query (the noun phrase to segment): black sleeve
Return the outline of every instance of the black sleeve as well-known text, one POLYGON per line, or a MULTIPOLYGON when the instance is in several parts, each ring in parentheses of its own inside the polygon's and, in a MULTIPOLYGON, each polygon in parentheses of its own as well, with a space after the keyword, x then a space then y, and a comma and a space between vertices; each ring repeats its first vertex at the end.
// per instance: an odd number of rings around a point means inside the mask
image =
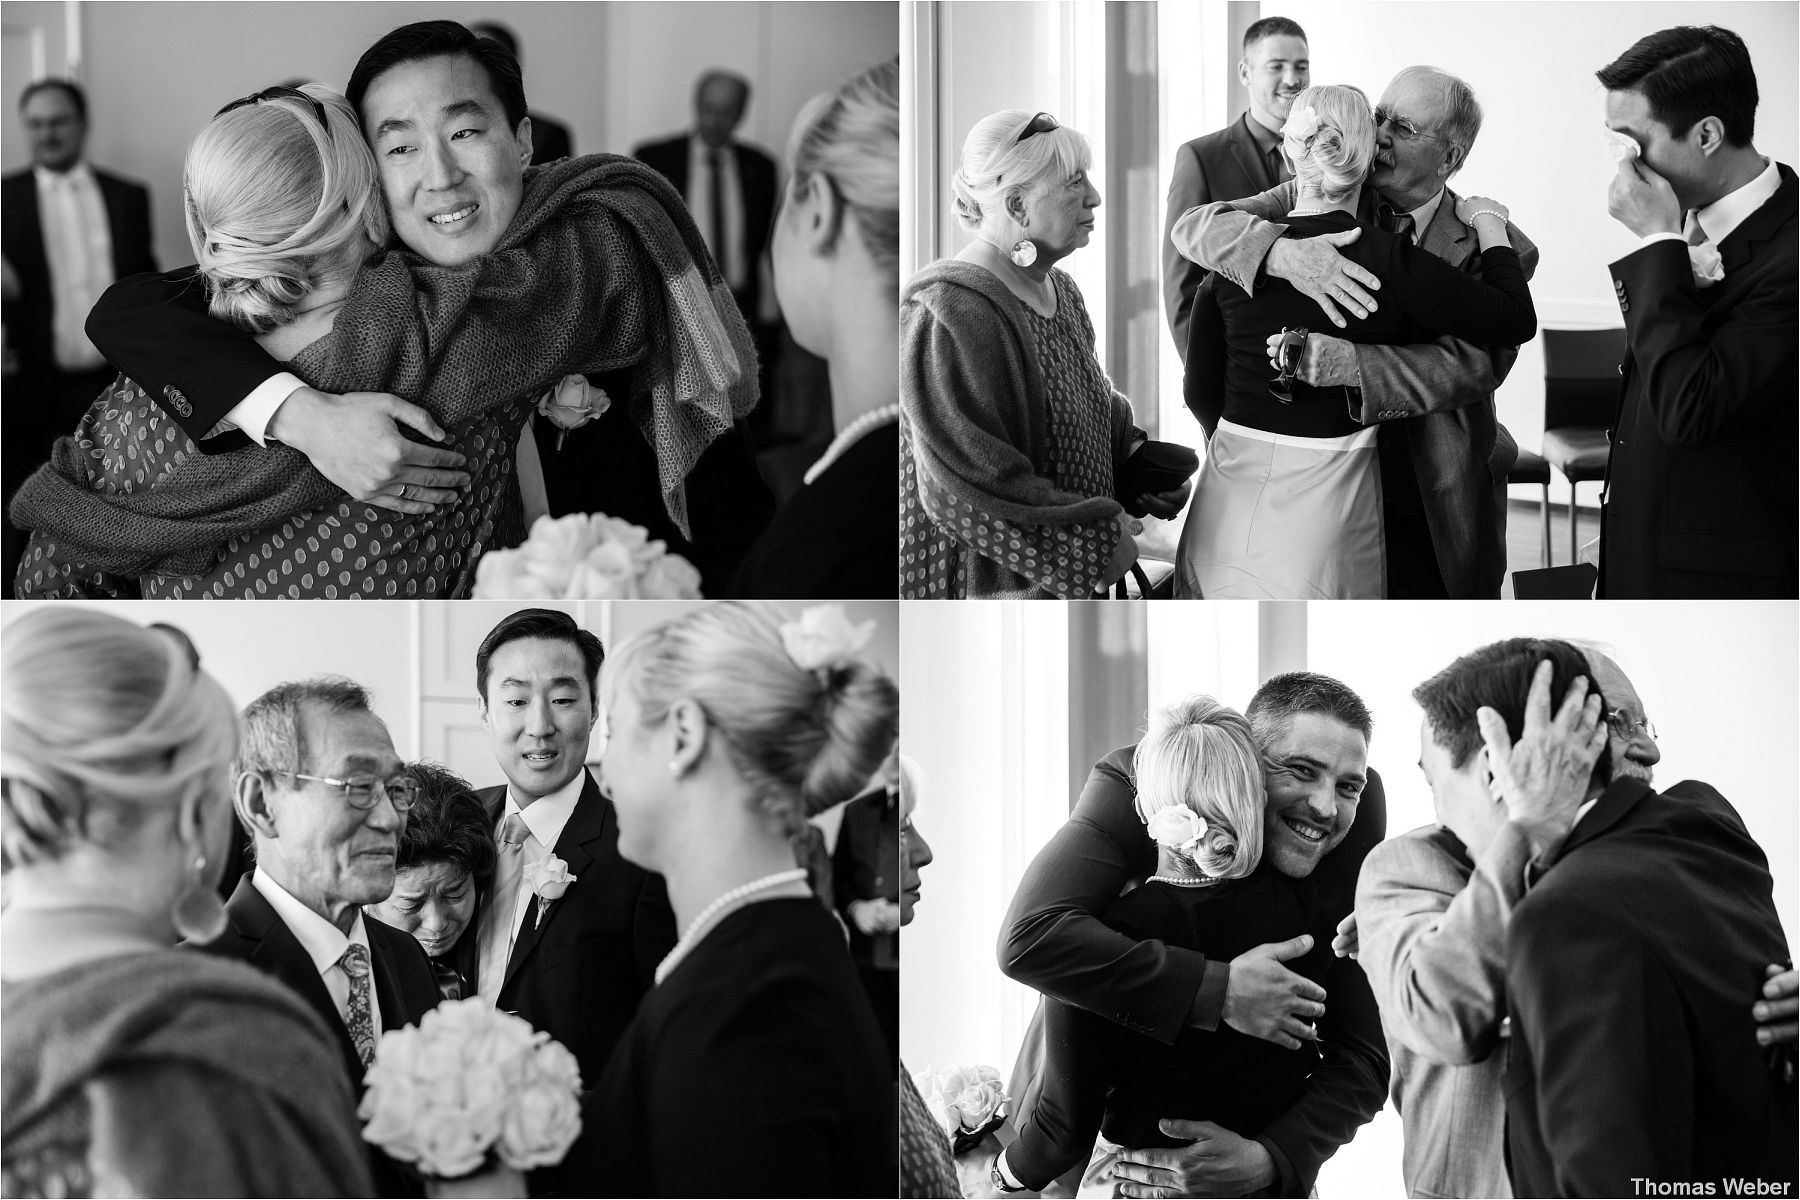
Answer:
POLYGON ((1384 299, 1393 299, 1407 315, 1436 334, 1448 335, 1486 346, 1518 346, 1530 340, 1536 333, 1535 308, 1518 253, 1511 246, 1497 246, 1484 251, 1478 257, 1479 273, 1468 273, 1399 237, 1382 278, 1384 299))
POLYGON ((285 368, 257 344, 252 335, 210 315, 205 288, 192 265, 169 273, 132 275, 108 288, 87 318, 86 331, 91 341, 115 367, 138 382, 205 453, 222 453, 251 443, 238 431, 203 441, 206 434, 259 385, 285 368))
POLYGON ((638 979, 645 992, 655 985, 655 970, 676 943, 675 921, 663 877, 659 874, 644 872, 633 917, 634 957, 638 979))
POLYGON ((1112 1027, 1096 1016, 1050 999, 1045 1002, 1045 1055, 1042 1090, 1027 1122, 1006 1152, 1007 1164, 1022 1183, 1032 1190, 1040 1190, 1085 1159, 1093 1147, 1105 1113, 1112 1027))
POLYGON ((1199 422, 1209 440, 1216 429, 1225 407, 1227 364, 1228 359, 1223 315, 1217 299, 1218 280, 1216 275, 1209 273, 1195 293, 1187 320, 1188 342, 1186 347, 1183 386, 1185 404, 1199 422))

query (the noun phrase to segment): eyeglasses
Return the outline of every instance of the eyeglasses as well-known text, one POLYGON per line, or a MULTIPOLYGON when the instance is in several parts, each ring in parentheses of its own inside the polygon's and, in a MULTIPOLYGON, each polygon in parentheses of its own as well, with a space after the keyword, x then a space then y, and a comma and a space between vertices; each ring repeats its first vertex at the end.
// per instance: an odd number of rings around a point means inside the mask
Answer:
POLYGON ((408 812, 419 799, 421 786, 417 779, 403 774, 384 780, 369 776, 356 776, 349 779, 339 779, 292 772, 286 772, 292 778, 317 782, 335 787, 352 808, 367 810, 376 806, 378 792, 386 796, 397 812, 408 812))
POLYGON ((1443 141, 1441 137, 1423 132, 1417 125, 1407 118, 1398 116, 1384 107, 1376 107, 1373 111, 1374 125, 1378 130, 1385 124, 1392 124, 1397 135, 1401 140, 1408 141, 1420 139, 1443 141))
POLYGON ((1038 112, 1026 125, 1015 140, 1015 144, 1021 144, 1036 134, 1049 132, 1059 128, 1059 122, 1051 115, 1045 112, 1038 112))
POLYGON ((1610 730, 1622 739, 1629 740, 1636 737, 1640 730, 1652 740, 1657 740, 1657 733, 1653 724, 1647 717, 1640 719, 1634 717, 1623 709, 1613 709, 1606 712, 1604 718, 1610 730))
POLYGON ((274 86, 257 93, 232 101, 217 111, 214 119, 236 109, 280 98, 293 98, 306 102, 311 106, 328 139, 332 137, 325 107, 317 98, 291 86, 274 86))
POLYGON ((1304 326, 1292 329, 1284 328, 1276 354, 1278 377, 1269 386, 1270 393, 1282 404, 1291 404, 1294 398, 1292 388, 1300 363, 1309 332, 1304 326))

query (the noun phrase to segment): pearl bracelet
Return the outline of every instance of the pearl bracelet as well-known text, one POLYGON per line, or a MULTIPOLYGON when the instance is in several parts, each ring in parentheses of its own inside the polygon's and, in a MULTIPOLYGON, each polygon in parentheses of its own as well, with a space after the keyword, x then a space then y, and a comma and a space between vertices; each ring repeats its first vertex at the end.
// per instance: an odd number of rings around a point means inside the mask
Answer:
POLYGON ((1508 222, 1508 218, 1496 210, 1488 209, 1482 209, 1470 214, 1469 223, 1472 227, 1474 219, 1482 215, 1492 215, 1500 219, 1504 225, 1508 222))

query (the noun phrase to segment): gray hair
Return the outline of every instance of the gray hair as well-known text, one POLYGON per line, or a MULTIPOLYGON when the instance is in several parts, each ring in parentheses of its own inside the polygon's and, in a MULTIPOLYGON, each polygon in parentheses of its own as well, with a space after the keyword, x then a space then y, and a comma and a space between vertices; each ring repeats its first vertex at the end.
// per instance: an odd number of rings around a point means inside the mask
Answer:
POLYGON ((1464 152, 1457 164, 1457 171, 1465 164, 1480 131, 1483 119, 1482 108, 1472 88, 1462 79, 1434 66, 1418 65, 1407 67, 1396 73, 1390 87, 1403 81, 1428 80, 1435 82, 1443 94, 1443 108, 1437 120, 1439 135, 1447 141, 1460 146, 1464 152))
POLYGON ((1004 212, 1007 201, 1054 171, 1068 177, 1090 168, 1092 149, 1085 135, 1065 126, 1019 141, 1020 136, 1037 114, 1016 108, 997 112, 978 122, 965 140, 961 167, 952 177, 954 212, 960 223, 970 231, 980 230, 984 216, 993 211, 1004 212))
POLYGON ((360 684, 343 677, 327 676, 279 684, 250 703, 239 716, 240 742, 234 769, 236 777, 248 773, 292 774, 303 768, 304 716, 309 708, 330 713, 365 712, 373 715, 370 692, 360 684))

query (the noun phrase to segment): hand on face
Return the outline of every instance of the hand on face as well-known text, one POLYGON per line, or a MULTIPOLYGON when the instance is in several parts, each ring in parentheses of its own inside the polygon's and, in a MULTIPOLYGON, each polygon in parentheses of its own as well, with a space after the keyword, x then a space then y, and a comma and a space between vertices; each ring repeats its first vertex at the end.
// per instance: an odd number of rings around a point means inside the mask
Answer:
POLYGON ((1516 743, 1511 740, 1503 716, 1488 706, 1477 710, 1477 723, 1485 743, 1487 766, 1510 820, 1527 834, 1538 857, 1553 853, 1566 836, 1589 789, 1593 768, 1606 744, 1609 732, 1602 718, 1601 694, 1589 691, 1586 677, 1573 679, 1553 720, 1549 712, 1553 664, 1547 659, 1538 665, 1528 693, 1521 736, 1516 743))
POLYGON ((1621 159, 1608 191, 1608 212, 1640 238, 1655 233, 1682 233, 1683 209, 1669 182, 1636 158, 1621 159))

